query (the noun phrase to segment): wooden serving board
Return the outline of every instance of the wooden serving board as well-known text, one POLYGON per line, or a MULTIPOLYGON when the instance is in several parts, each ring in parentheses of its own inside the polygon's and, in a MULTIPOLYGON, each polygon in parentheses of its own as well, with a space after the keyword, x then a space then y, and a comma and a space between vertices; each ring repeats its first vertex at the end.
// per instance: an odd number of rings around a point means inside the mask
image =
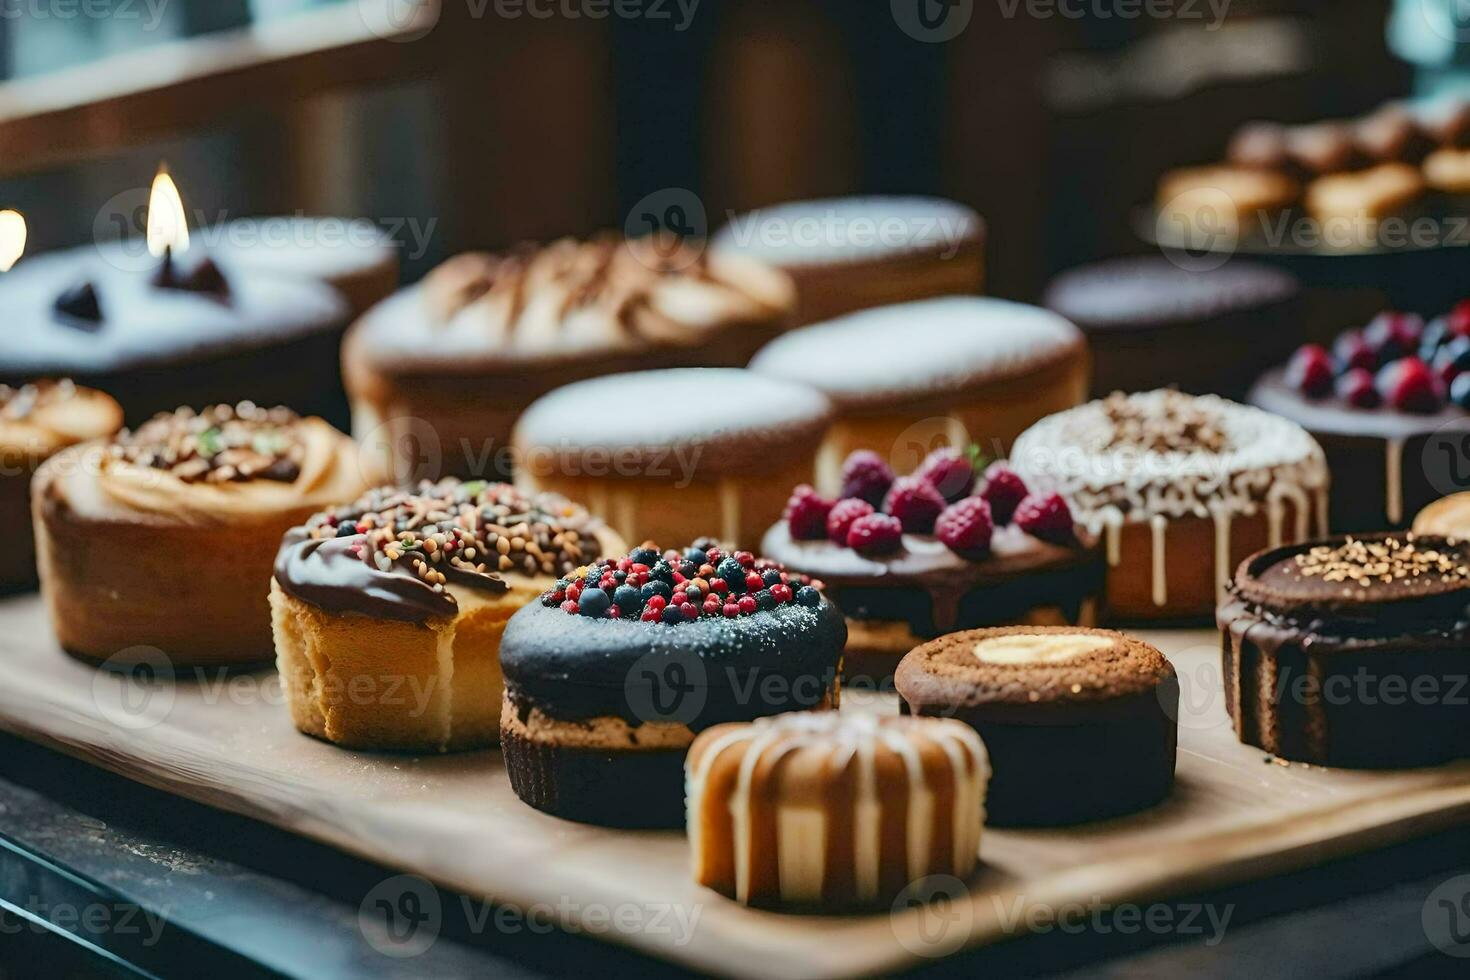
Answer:
MULTIPOLYGON (((91 668, 62 654, 53 641, 41 603, 33 596, 0 601, 0 653, 7 667, 0 689, 0 727, 158 788, 261 820, 477 898, 557 917, 565 925, 704 972, 736 976, 847 976, 885 973, 1006 938, 1049 909, 1163 900, 1175 895, 1289 870, 1470 820, 1470 763, 1403 773, 1364 773, 1270 764, 1260 751, 1237 744, 1224 712, 1216 636, 1204 630, 1143 634, 1168 654, 1180 672, 1183 694, 1177 792, 1150 813, 1061 831, 985 831, 982 869, 952 903, 856 917, 819 917, 747 910, 691 883, 684 836, 670 832, 616 832, 559 821, 524 806, 512 795, 497 751, 425 758, 344 752, 294 731, 272 672, 148 683, 91 668)), ((845 710, 895 711, 890 695, 847 696, 845 710)))

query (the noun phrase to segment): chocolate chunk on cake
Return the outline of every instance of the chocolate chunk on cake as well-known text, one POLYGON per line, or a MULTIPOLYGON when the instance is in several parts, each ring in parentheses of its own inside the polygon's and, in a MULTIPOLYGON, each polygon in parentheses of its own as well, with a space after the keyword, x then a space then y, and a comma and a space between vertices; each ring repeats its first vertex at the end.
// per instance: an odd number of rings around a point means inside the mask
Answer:
POLYGON ((1066 825, 1108 818, 1154 806, 1167 796, 1174 782, 1179 688, 1175 670, 1157 649, 1139 640, 1112 631, 1066 627, 1011 627, 952 633, 917 648, 899 665, 895 684, 909 711, 916 715, 954 718, 974 726, 988 749, 993 770, 987 805, 991 825, 1026 826, 1066 825))
POLYGON ((1342 538, 1263 551, 1243 563, 1217 617, 1222 632, 1226 703, 1241 741, 1285 758, 1330 766, 1380 768, 1430 765, 1470 754, 1470 541, 1405 534, 1342 538))

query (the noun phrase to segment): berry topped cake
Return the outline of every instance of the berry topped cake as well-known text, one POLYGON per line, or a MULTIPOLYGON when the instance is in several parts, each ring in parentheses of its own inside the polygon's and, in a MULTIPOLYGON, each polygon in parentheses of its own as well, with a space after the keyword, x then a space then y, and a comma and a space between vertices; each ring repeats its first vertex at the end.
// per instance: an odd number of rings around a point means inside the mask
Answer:
POLYGON ((1199 619, 1211 614, 1235 564, 1259 547, 1304 539, 1326 522, 1329 478, 1321 447, 1295 422, 1213 396, 1190 396, 1169 389, 1128 395, 1117 394, 1043 420, 1018 438, 1010 463, 1032 491, 1061 493, 1085 528, 1104 537, 1109 566, 1107 596, 1109 615, 1124 620, 1199 619))
POLYGON ((896 477, 879 455, 866 450, 852 454, 844 466, 841 500, 826 499, 806 484, 795 489, 784 518, 766 533, 762 550, 791 568, 819 579, 849 619, 847 669, 849 676, 888 677, 903 654, 927 639, 956 630, 1018 623, 1090 625, 1095 618, 1094 601, 1103 591, 1104 566, 1096 537, 1076 525, 1066 500, 1054 493, 1032 493, 1022 478, 1003 461, 977 472, 973 455, 943 447, 930 454, 912 477, 896 477))
POLYGON ((786 327, 794 305, 794 288, 782 273, 746 258, 702 252, 691 245, 605 237, 585 242, 567 240, 499 255, 467 254, 450 260, 419 283, 375 307, 351 329, 343 353, 344 371, 353 409, 353 431, 382 462, 385 476, 435 476, 434 468, 462 476, 511 475, 506 450, 516 418, 537 398, 574 381, 653 367, 744 366, 759 347, 786 327), (425 441, 438 449, 429 461, 423 459, 425 441))
POLYGON ((1446 493, 1470 487, 1470 474, 1459 472, 1465 466, 1460 441, 1470 428, 1470 307, 1470 300, 1428 323, 1414 313, 1384 312, 1362 329, 1345 331, 1329 350, 1316 344, 1301 347, 1286 366, 1265 373, 1251 392, 1250 403, 1303 425, 1322 445, 1335 482, 1353 491, 1333 495, 1330 519, 1333 531, 1350 532, 1404 527, 1421 508, 1446 493))
MULTIPOLYGON (((990 457, 1004 456, 1015 437, 1032 423, 1050 413, 1076 405, 1086 396, 1090 364, 1086 341, 1076 326, 1051 311, 1003 300, 974 297, 943 297, 868 310, 783 335, 760 351, 751 364, 752 371, 816 388, 832 401, 837 416, 818 460, 818 488, 835 494, 843 460, 856 449, 895 446, 895 455, 919 444, 927 451, 940 441, 958 449, 977 443, 990 457)), ((911 470, 923 460, 918 453, 901 461, 901 471, 911 470)))
POLYGON ((715 725, 794 711, 836 708, 846 631, 842 616, 811 579, 744 551, 726 552, 710 540, 701 540, 680 553, 644 546, 620 557, 600 559, 561 578, 540 599, 511 618, 500 649, 506 687, 501 740, 513 789, 529 805, 567 819, 619 826, 680 826, 684 816, 683 758, 698 732, 715 725))
POLYGON ((797 286, 799 324, 819 322, 862 309, 950 294, 977 294, 983 289, 986 224, 979 214, 963 204, 934 197, 875 196, 796 201, 763 208, 733 218, 709 243, 716 254, 742 256, 766 262, 789 274, 797 286))
POLYGON ((623 548, 622 540, 581 507, 553 494, 526 496, 507 484, 447 480, 410 489, 381 488, 316 514, 286 535, 277 556, 270 592, 276 654, 296 725, 302 732, 351 748, 439 751, 483 747, 498 742, 502 693, 499 645, 509 617, 586 561, 623 548), (388 683, 411 694, 390 697, 388 683))
POLYGON ((1262 551, 1242 564, 1216 619, 1222 632, 1226 704, 1240 739, 1275 755, 1320 765, 1373 768, 1423 766, 1470 756, 1470 735, 1465 698, 1470 662, 1470 541, 1436 536, 1392 533, 1339 538, 1262 551))

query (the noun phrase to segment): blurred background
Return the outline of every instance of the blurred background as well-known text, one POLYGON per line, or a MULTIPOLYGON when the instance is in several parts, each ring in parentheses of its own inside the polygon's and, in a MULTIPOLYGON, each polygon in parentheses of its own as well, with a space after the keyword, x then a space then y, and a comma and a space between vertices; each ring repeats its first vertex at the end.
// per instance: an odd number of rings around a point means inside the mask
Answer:
POLYGON ((113 0, 0 0, 0 204, 27 212, 35 251, 90 241, 113 220, 107 202, 120 192, 146 185, 160 160, 169 161, 195 225, 250 214, 300 213, 372 216, 396 230, 411 280, 454 251, 617 227, 643 196, 670 187, 693 189, 717 226, 727 213, 793 198, 865 192, 925 192, 954 198, 980 209, 990 223, 990 291, 1032 299, 1052 272, 1088 259, 1143 249, 1130 231, 1129 214, 1169 166, 1217 159, 1231 131, 1253 117, 1298 122, 1365 112, 1387 98, 1470 84, 1470 5, 1460 0, 859 0, 113 0))

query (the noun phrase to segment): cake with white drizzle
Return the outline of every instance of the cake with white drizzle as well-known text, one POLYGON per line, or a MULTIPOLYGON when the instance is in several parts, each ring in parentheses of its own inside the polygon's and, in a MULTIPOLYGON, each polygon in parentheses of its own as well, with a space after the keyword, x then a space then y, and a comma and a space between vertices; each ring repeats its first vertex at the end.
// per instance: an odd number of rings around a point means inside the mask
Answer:
POLYGON ((522 416, 513 435, 518 485, 529 490, 550 490, 584 501, 628 540, 691 540, 713 531, 720 540, 748 549, 757 548, 764 530, 780 518, 791 485, 812 482, 814 458, 831 421, 831 405, 820 393, 808 387, 736 369, 690 368, 629 373, 575 383, 539 399, 522 416))
POLYGON ((1198 619, 1210 615, 1236 564, 1255 551, 1305 539, 1326 529, 1329 477, 1322 450, 1306 431, 1291 421, 1213 396, 1188 396, 1170 389, 1129 395, 1116 394, 1043 420, 1018 438, 1010 463, 1030 487, 1062 493, 1079 522, 1103 538, 1109 566, 1107 596, 1110 615, 1121 620, 1198 619))
POLYGON ((856 449, 891 449, 890 462, 902 475, 919 466, 927 452, 942 443, 961 450, 975 444, 989 458, 1004 456, 1017 435, 1040 417, 1077 405, 1086 397, 1090 359, 1083 334, 1075 325, 1052 312, 1018 303, 980 297, 944 297, 864 311, 784 335, 761 350, 751 363, 752 371, 817 388, 832 400, 837 416, 818 463, 818 489, 831 494, 839 489, 841 463, 856 449))
POLYGON ((797 201, 762 208, 735 217, 711 239, 711 248, 719 255, 744 256, 771 264, 790 275, 797 287, 799 323, 822 322, 857 310, 943 295, 978 294, 984 285, 985 222, 979 214, 963 204, 938 198, 911 196, 866 196, 797 201))
POLYGON ((660 245, 608 236, 585 242, 568 239, 496 255, 470 253, 451 259, 423 281, 375 307, 352 327, 343 350, 343 370, 352 405, 354 432, 381 461, 383 478, 400 482, 439 475, 508 476, 512 465, 505 452, 515 420, 539 396, 578 380, 649 367, 743 366, 761 345, 787 326, 795 303, 792 282, 779 271, 738 256, 715 256, 686 244, 660 245))
POLYGON ((709 728, 692 744, 687 763, 688 826, 696 881, 744 904, 838 908, 891 902, 912 884, 929 875, 969 876, 976 867, 990 770, 985 746, 971 727, 955 720, 828 713, 790 714, 709 728))

